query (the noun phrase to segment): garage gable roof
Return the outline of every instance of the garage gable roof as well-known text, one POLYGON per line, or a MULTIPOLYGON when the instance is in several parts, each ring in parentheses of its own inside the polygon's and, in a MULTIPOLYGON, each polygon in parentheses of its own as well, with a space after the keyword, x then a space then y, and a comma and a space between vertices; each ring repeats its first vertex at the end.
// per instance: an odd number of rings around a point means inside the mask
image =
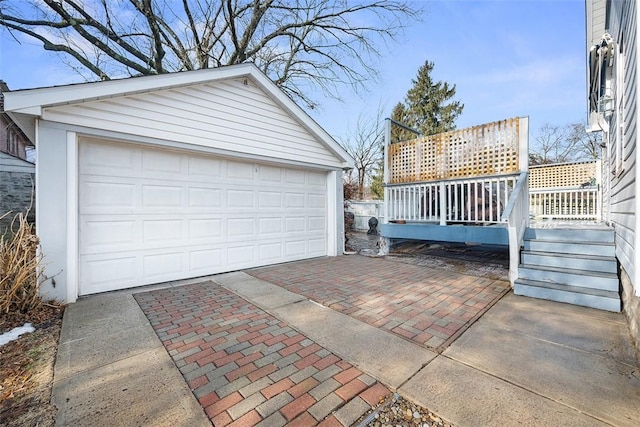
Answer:
POLYGON ((235 65, 210 69, 106 81, 85 83, 5 92, 5 109, 32 139, 34 135, 34 117, 49 119, 55 116, 56 111, 63 112, 74 107, 103 104, 118 98, 142 98, 146 94, 161 93, 194 87, 201 87, 239 79, 246 83, 250 82, 259 89, 274 103, 287 113, 294 121, 308 132, 312 137, 335 157, 333 163, 343 168, 351 168, 354 161, 345 150, 319 125, 252 63, 235 65))

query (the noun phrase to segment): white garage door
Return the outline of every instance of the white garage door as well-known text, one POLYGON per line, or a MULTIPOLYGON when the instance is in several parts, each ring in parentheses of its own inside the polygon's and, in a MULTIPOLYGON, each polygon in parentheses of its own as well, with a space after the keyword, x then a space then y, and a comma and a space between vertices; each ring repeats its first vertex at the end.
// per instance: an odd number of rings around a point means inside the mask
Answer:
POLYGON ((161 148, 90 140, 83 140, 79 148, 79 290, 82 295, 301 259, 327 255, 327 225, 326 174, 322 172, 287 168, 226 159, 183 151, 173 151, 161 148))

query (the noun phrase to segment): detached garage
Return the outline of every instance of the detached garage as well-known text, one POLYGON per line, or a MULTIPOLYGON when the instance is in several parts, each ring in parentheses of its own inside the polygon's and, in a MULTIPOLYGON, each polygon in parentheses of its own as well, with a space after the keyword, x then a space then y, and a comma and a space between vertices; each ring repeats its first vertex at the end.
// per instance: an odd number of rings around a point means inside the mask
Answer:
POLYGON ((5 108, 36 144, 37 226, 45 259, 45 273, 50 277, 42 288, 48 297, 72 303, 79 296, 314 257, 341 255, 343 247, 342 196, 341 170, 352 166, 349 155, 318 125, 251 63, 223 68, 20 91, 5 93, 5 108))

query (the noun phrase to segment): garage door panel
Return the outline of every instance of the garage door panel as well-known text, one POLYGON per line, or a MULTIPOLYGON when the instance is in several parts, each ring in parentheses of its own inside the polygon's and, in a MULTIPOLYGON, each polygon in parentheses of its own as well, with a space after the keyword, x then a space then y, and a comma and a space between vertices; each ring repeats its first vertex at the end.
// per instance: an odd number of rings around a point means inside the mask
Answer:
POLYGON ((276 191, 259 191, 258 200, 258 205, 259 209, 282 208, 283 193, 276 191))
POLYGON ((189 156, 188 161, 188 171, 190 180, 199 180, 217 182, 222 176, 222 160, 209 157, 201 157, 189 156))
POLYGON ((131 171, 140 169, 140 152, 137 150, 133 150, 121 144, 109 144, 93 142, 94 143, 85 143, 80 146, 80 155, 85 160, 80 166, 80 174, 102 174, 111 175, 115 172, 120 171, 120 173, 130 174, 131 171))
POLYGON ((246 244, 248 245, 236 246, 230 246, 227 251, 227 261, 228 265, 232 268, 240 268, 246 265, 250 265, 254 264, 255 259, 254 252, 254 244, 246 244))
POLYGON ((287 217, 285 220, 285 231, 288 233, 305 232, 305 219, 304 215, 299 217, 287 217))
POLYGON ((326 185, 326 178, 325 174, 316 172, 307 172, 307 184, 311 186, 315 186, 320 188, 324 188, 326 185))
POLYGON ((180 250, 166 253, 154 254, 146 254, 142 256, 143 268, 143 276, 148 278, 159 277, 157 276, 164 277, 175 275, 180 275, 184 270, 184 258, 185 256, 184 251, 180 250))
POLYGON ((299 170, 287 169, 285 172, 285 181, 287 184, 298 185, 305 185, 306 181, 306 176, 304 171, 299 170))
POLYGON ((289 209, 304 208, 305 206, 305 193, 285 193, 285 208, 289 209))
POLYGON ((142 209, 155 208, 163 209, 174 208, 180 208, 183 204, 182 200, 183 198, 183 187, 178 186, 160 185, 142 185, 142 209))
POLYGON ((254 180, 254 165, 250 163, 243 163, 231 161, 227 161, 226 173, 226 177, 231 183, 235 180, 243 181, 254 180))
POLYGON ((326 228, 326 218, 323 216, 312 216, 308 217, 308 230, 311 232, 322 232, 327 229, 326 228))
POLYGON ((104 149, 96 142, 80 143, 79 211, 79 258, 80 294, 86 294, 222 272, 326 255, 327 248, 326 177, 323 173, 248 162, 231 161, 211 156, 124 144, 106 144, 104 149), (132 168, 124 169, 114 160, 123 155, 132 168))
POLYGON ((268 183, 282 183, 282 168, 266 166, 261 164, 259 167, 259 178, 261 182, 268 183))
POLYGON ((83 183, 84 192, 80 202, 83 207, 89 209, 96 207, 100 209, 112 207, 117 209, 121 209, 125 208, 131 210, 135 208, 135 201, 136 189, 135 185, 116 182, 94 182, 88 181, 83 183))
POLYGON ((283 256, 283 243, 279 241, 278 242, 264 243, 258 245, 258 250, 259 260, 262 262, 268 262, 268 261, 281 259, 283 256))
POLYGON ((183 225, 184 221, 180 219, 157 219, 155 220, 146 220, 142 221, 143 237, 143 243, 149 243, 156 244, 160 242, 179 244, 184 236, 183 225))
POLYGON ((255 237, 255 218, 231 218, 227 220, 227 236, 231 239, 242 237, 255 237))
POLYGON ((308 250, 309 254, 316 255, 320 256, 326 254, 326 247, 327 243, 325 238, 319 238, 315 239, 308 239, 308 250))
POLYGON ((297 240, 289 241, 285 242, 285 257, 295 258, 302 256, 306 253, 306 241, 301 239, 297 240))
POLYGON ((81 283, 87 287, 87 293, 99 292, 103 289, 110 290, 117 289, 124 286, 134 284, 139 276, 137 269, 139 263, 136 256, 128 256, 126 257, 117 257, 106 259, 88 259, 84 262, 80 277, 81 283))
POLYGON ((221 270, 224 264, 224 252, 222 248, 213 249, 207 248, 209 249, 197 250, 191 251, 189 255, 189 266, 191 271, 203 274, 210 274, 221 270))
POLYGON ((165 179, 172 175, 176 175, 177 179, 182 179, 183 172, 182 167, 183 159, 184 155, 175 152, 159 150, 155 151, 149 150, 144 150, 142 153, 142 171, 146 176, 150 176, 150 173, 161 173, 165 175, 165 179))
POLYGON ((258 229, 259 235, 264 236, 281 233, 283 229, 283 217, 266 217, 264 218, 258 218, 258 229))
POLYGON ((123 245, 133 245, 136 241, 136 221, 132 220, 120 220, 106 219, 102 221, 98 220, 85 222, 81 228, 81 237, 84 241, 85 248, 81 248, 81 253, 86 252, 86 248, 91 248, 96 246, 123 245))
POLYGON ((326 208, 326 196, 323 194, 308 194, 308 204, 307 206, 312 209, 322 209, 326 208))
POLYGON ((188 194, 188 208, 220 208, 223 204, 223 191, 219 188, 191 187, 189 187, 188 194))
POLYGON ((230 209, 246 208, 255 208, 254 197, 254 191, 250 190, 230 190, 232 189, 226 191, 226 207, 230 209))
POLYGON ((189 225, 189 233, 188 238, 193 241, 198 240, 216 239, 219 240, 222 236, 223 219, 219 218, 207 218, 205 219, 191 219, 188 221, 189 225))

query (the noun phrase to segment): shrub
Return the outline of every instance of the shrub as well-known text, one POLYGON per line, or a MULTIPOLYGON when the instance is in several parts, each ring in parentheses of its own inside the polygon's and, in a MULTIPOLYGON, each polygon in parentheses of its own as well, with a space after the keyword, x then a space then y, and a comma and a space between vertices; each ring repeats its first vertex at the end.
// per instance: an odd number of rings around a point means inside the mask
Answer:
POLYGON ((38 252, 39 240, 34 231, 34 226, 27 221, 27 213, 19 213, 14 217, 8 232, 0 237, 0 315, 15 311, 19 311, 25 313, 37 308, 43 303, 39 293, 41 271, 39 267, 43 256, 38 252))

